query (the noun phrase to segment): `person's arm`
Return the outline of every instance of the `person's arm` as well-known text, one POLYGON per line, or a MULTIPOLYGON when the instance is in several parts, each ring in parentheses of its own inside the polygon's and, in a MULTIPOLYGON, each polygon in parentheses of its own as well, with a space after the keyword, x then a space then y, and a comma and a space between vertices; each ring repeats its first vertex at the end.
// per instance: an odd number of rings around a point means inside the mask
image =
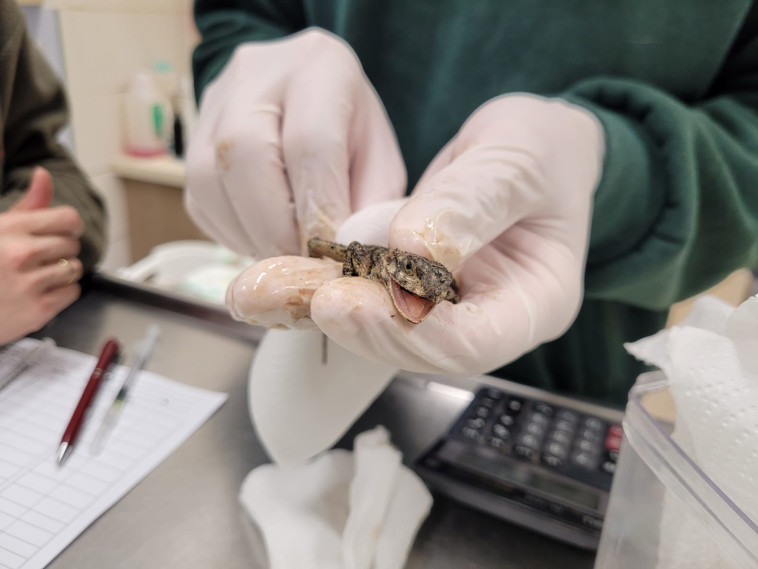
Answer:
POLYGON ((758 12, 754 8, 748 15, 719 76, 702 101, 690 104, 647 84, 621 78, 594 78, 582 82, 563 95, 568 101, 593 111, 605 127, 606 153, 602 180, 596 193, 584 292, 588 298, 620 301, 649 309, 664 310, 674 303, 708 288, 739 267, 758 267, 758 12))
POLYGON ((196 0, 194 6, 195 19, 197 27, 203 39, 193 53, 193 70, 196 98, 199 103, 205 88, 218 74, 228 61, 237 46, 247 42, 277 39, 304 29, 305 23, 302 6, 299 0, 196 0))
POLYGON ((91 270, 103 254, 106 217, 103 202, 64 148, 56 141, 56 135, 69 119, 64 92, 62 86, 27 32, 23 16, 13 1, 3 0, 0 4, 0 37, 4 43, 0 56, 0 101, 3 131, 3 166, 0 211, 8 210, 27 191, 35 166, 44 167, 52 176, 54 191, 52 206, 69 205, 76 209, 83 223, 80 258, 86 270, 91 270))

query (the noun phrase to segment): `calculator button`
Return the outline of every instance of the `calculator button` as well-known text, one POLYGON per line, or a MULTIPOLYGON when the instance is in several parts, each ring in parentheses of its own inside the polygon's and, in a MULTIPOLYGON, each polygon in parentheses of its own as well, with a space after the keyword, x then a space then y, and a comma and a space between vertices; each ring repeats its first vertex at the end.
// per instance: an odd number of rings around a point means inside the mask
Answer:
POLYGON ((495 405, 497 401, 493 398, 489 397, 484 397, 479 400, 480 405, 490 408, 491 408, 495 405))
POLYGON ((492 426, 492 431, 494 435, 502 439, 506 439, 510 437, 511 433, 510 429, 500 424, 496 424, 492 426))
POLYGON ((608 450, 615 450, 615 451, 619 450, 621 443, 621 438, 610 434, 606 437, 605 444, 605 448, 608 450))
POLYGON ((474 411, 474 415, 477 417, 483 418, 483 419, 488 417, 491 410, 487 407, 479 405, 474 411))
POLYGON ((520 435, 518 442, 520 445, 528 447, 534 450, 538 449, 540 445, 540 438, 533 435, 527 432, 520 435))
POLYGON ((532 460, 536 453, 535 449, 521 444, 517 444, 519 445, 515 445, 513 450, 516 455, 527 460, 532 460))
POLYGON ((515 425, 516 419, 512 415, 504 414, 499 417, 498 422, 506 427, 511 427, 515 425))
POLYGON ((535 412, 532 412, 528 417, 527 421, 533 423, 541 425, 545 427, 550 423, 550 420, 543 414, 535 412))
POLYGON ((545 435, 546 430, 546 426, 542 424, 534 422, 526 424, 525 431, 530 434, 531 434, 540 439, 545 435))
POLYGON ((599 431, 587 428, 584 428, 579 431, 577 435, 578 438, 593 441, 599 441, 601 438, 601 434, 599 431))
POLYGON ((547 444, 544 448, 545 453, 556 456, 557 457, 563 459, 567 458, 568 454, 568 447, 558 442, 552 441, 547 444))
POLYGON ((481 429, 485 424, 485 420, 477 417, 478 418, 472 418, 467 420, 465 424, 467 425, 465 426, 475 429, 481 429))
POLYGON ((608 435, 620 438, 623 437, 623 430, 622 426, 618 424, 614 424, 609 427, 608 431, 608 435))
POLYGON ((488 445, 494 448, 501 449, 505 447, 506 443, 504 439, 497 436, 488 436, 485 440, 488 445))
POLYGON ((463 427, 461 430, 461 434, 466 438, 475 440, 479 438, 480 430, 469 427, 463 427))
POLYGON ((617 462, 619 454, 619 450, 609 450, 608 453, 608 458, 613 462, 617 462))
POLYGON ((542 463, 552 468, 561 468, 565 463, 565 459, 552 454, 547 453, 543 453, 541 457, 542 463))
POLYGON ((553 427, 554 431, 561 431, 569 434, 573 434, 574 430, 574 424, 570 422, 565 420, 559 419, 554 422, 553 427))
POLYGON ((556 421, 565 421, 573 425, 577 424, 579 420, 579 416, 576 412, 566 409, 562 409, 557 412, 556 417, 556 421))
POLYGON ((544 415, 547 417, 552 417, 554 413, 554 408, 545 402, 538 401, 533 404, 532 410, 536 412, 544 415))
POLYGON ((594 431, 601 431, 604 429, 605 425, 601 420, 595 417, 586 417, 583 424, 585 428, 594 431))
POLYGON ((572 454, 571 458, 571 462, 577 465, 587 469, 594 470, 598 465, 600 461, 600 457, 596 454, 580 451, 572 454))
POLYGON ((599 450, 598 445, 595 441, 591 441, 586 439, 579 439, 576 443, 576 448, 582 452, 595 453, 599 450))
POLYGON ((486 397, 489 397, 495 400, 499 400, 503 398, 504 397, 504 393, 498 390, 489 388, 483 391, 486 397))
POLYGON ((510 397, 505 404, 505 408, 513 414, 518 414, 521 410, 523 406, 523 400, 519 398, 515 397, 510 397))
POLYGON ((601 470, 609 474, 613 474, 615 473, 616 465, 616 461, 606 460, 601 465, 601 470))
POLYGON ((555 431, 550 435, 550 439, 556 442, 560 443, 564 445, 570 445, 572 438, 570 434, 564 431, 555 431))

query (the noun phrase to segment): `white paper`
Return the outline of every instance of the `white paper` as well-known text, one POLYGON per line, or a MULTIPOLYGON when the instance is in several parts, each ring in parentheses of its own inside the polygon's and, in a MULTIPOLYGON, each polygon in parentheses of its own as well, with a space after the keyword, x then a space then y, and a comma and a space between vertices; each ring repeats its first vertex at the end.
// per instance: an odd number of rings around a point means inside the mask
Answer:
MULTIPOLYGON (((144 370, 136 380, 117 423, 100 454, 91 454, 90 446, 103 418, 129 368, 115 367, 114 376, 102 385, 83 426, 73 452, 62 466, 58 466, 55 457, 61 437, 96 362, 96 357, 57 347, 0 392, 0 569, 42 569, 90 524, 130 490, 207 420, 224 402, 228 395, 185 385, 144 370)), ((0 362, 36 347, 38 341, 25 338, 0 354, 0 362)))
POLYGON ((268 331, 258 346, 251 368, 248 386, 249 407, 252 421, 259 439, 273 461, 286 465, 299 464, 334 445, 388 385, 398 370, 384 364, 367 360, 328 340, 327 363, 323 364, 323 334, 313 330, 283 330, 273 329, 268 331))

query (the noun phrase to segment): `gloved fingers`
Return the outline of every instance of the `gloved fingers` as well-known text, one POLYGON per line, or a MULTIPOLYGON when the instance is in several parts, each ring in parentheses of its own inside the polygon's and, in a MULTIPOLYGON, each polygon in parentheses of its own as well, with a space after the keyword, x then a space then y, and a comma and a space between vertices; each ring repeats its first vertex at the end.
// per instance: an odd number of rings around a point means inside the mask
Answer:
MULTIPOLYGON (((492 322, 480 306, 466 300, 456 305, 444 302, 438 305, 424 321, 416 325, 408 323, 395 310, 385 289, 376 282, 358 278, 349 278, 328 282, 316 291, 311 301, 311 317, 321 330, 342 347, 366 359, 394 365, 409 371, 428 373, 479 373, 499 367, 489 361, 494 349, 499 363, 505 353, 501 346, 493 347, 492 322), (467 338, 460 331, 463 319, 466 332, 480 323, 487 328, 488 335, 476 330, 476 336, 467 338), (475 345, 481 335, 485 342, 475 345)), ((505 343, 509 338, 498 331, 498 335, 505 343)))
MULTIPOLYGON (((362 279, 340 279, 326 283, 315 292, 311 301, 311 318, 330 338, 347 349, 368 359, 387 362, 407 370, 420 372, 473 374, 487 372, 517 358, 538 344, 556 337, 565 330, 575 316, 581 297, 581 275, 571 268, 576 262, 569 249, 550 251, 545 262, 523 254, 515 246, 510 256, 492 247, 486 247, 465 264, 461 289, 462 299, 458 305, 445 301, 438 304, 421 324, 410 324, 397 314, 385 289, 378 283, 362 279)), ((533 236, 516 235, 513 239, 529 241, 533 236)))
POLYGON ((351 211, 349 190, 350 162, 348 147, 348 134, 355 109, 354 93, 356 88, 351 79, 340 74, 325 82, 320 65, 301 70, 301 75, 293 77, 285 95, 282 134, 283 157, 292 191, 297 217, 300 224, 300 240, 304 246, 308 238, 317 236, 331 241, 338 227, 351 211))
POLYGON ((235 217, 243 228, 251 249, 247 254, 260 259, 277 255, 301 253, 292 194, 282 158, 281 121, 282 110, 276 103, 249 103, 245 100, 246 90, 238 90, 229 101, 228 112, 222 115, 215 138, 215 152, 217 173, 222 182, 225 194, 235 217))
POLYGON ((294 198, 303 244, 313 235, 332 240, 344 220, 354 211, 370 204, 401 197, 405 187, 405 169, 394 132, 378 96, 365 75, 358 58, 346 42, 326 32, 312 31, 303 34, 300 40, 319 55, 300 65, 287 84, 283 103, 284 111, 282 133, 284 158, 294 198))
POLYGON ((527 151, 506 151, 496 146, 486 146, 455 156, 452 148, 444 150, 453 157, 451 163, 439 169, 437 173, 426 178, 424 185, 416 188, 407 203, 398 213, 391 225, 389 240, 392 247, 429 257, 442 263, 451 270, 457 269, 468 258, 511 226, 534 213, 544 198, 545 180, 537 162, 527 151))
POLYGON ((253 324, 269 327, 305 329, 316 328, 310 318, 310 304, 313 293, 326 282, 341 277, 341 264, 328 259, 315 259, 306 257, 282 256, 259 261, 241 273, 228 287, 226 297, 226 304, 233 318, 253 324))
POLYGON ((215 133, 224 105, 213 105, 214 93, 218 94, 226 78, 222 77, 209 87, 203 100, 204 115, 201 111, 201 116, 187 152, 186 167, 187 180, 184 195, 185 209, 196 225, 202 229, 207 235, 230 249, 242 254, 250 255, 254 253, 252 244, 248 238, 243 224, 236 214, 219 178, 216 162, 216 154, 215 133))
MULTIPOLYGON (((298 256, 283 256, 260 260, 238 275, 227 289, 226 304, 231 314, 235 319, 258 325, 301 329, 316 328, 310 317, 310 302, 313 294, 323 283, 342 277, 342 264, 330 259, 320 259, 298 256)), ((352 215, 339 230, 336 239, 344 244, 354 240, 370 244, 386 244, 389 222, 406 200, 394 200, 373 205, 352 215)))
POLYGON ((407 179, 405 166, 394 130, 378 95, 367 80, 362 87, 364 103, 359 106, 350 134, 352 151, 350 195, 353 211, 358 211, 374 204, 401 198, 405 195, 407 179))
POLYGON ((442 169, 447 167, 452 161, 455 155, 455 148, 456 138, 453 138, 438 152, 430 163, 425 169, 413 190, 411 195, 415 195, 430 191, 434 187, 430 182, 442 169))
POLYGON ((402 198, 373 204, 352 214, 340 227, 335 238, 337 242, 346 245, 353 241, 357 241, 363 244, 386 246, 388 242, 389 229, 393 218, 408 199, 402 198))
POLYGON ((592 197, 599 181, 604 153, 603 129, 596 117, 587 111, 563 101, 528 95, 508 95, 492 99, 476 110, 434 161, 414 191, 410 202, 398 215, 391 230, 390 244, 394 247, 429 256, 454 269, 480 248, 517 223, 524 223, 576 249, 585 247, 592 197))

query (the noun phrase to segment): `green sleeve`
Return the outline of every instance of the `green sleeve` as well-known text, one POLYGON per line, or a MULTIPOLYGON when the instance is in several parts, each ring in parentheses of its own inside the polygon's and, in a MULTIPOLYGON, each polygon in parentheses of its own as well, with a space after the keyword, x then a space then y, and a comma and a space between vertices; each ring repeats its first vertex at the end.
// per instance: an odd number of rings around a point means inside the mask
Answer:
POLYGON ((42 165, 52 176, 54 188, 53 205, 69 205, 78 210, 84 225, 84 232, 82 236, 80 258, 86 270, 91 270, 102 256, 105 240, 106 213, 101 199, 63 147, 56 140, 57 134, 69 119, 63 87, 27 33, 23 16, 13 2, 3 0, 0 4, 0 36, 3 40, 3 49, 0 53, 0 108, 2 112, 3 140, 4 150, 0 210, 6 210, 17 201, 27 188, 34 168, 42 165))
POLYGON ((647 84, 619 78, 596 78, 581 82, 564 94, 565 98, 594 112, 604 126, 606 137, 606 155, 602 179, 596 194, 585 284, 587 298, 618 301, 653 310, 664 310, 675 302, 706 289, 739 267, 758 268, 758 39, 755 10, 749 14, 716 81, 701 100, 690 104, 647 84))
POLYGON ((296 32, 305 27, 305 20, 299 0, 195 0, 194 11, 196 25, 203 39, 193 53, 193 72, 196 98, 199 104, 204 89, 216 76, 227 62, 238 45, 249 42, 276 39, 296 32))

